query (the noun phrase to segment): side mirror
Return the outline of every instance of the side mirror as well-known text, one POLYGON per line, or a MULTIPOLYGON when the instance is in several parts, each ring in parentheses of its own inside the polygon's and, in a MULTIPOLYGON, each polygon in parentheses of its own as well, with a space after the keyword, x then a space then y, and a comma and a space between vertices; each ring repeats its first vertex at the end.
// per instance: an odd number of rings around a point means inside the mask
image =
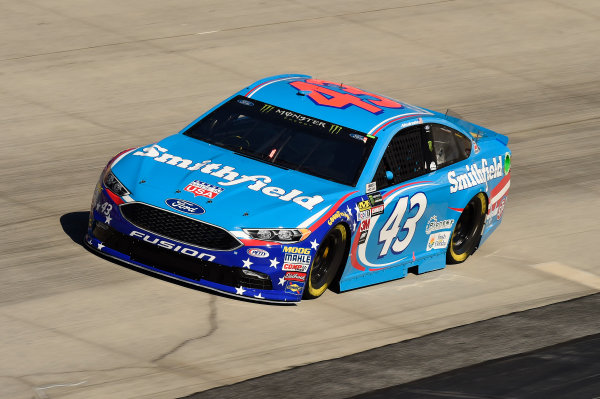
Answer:
POLYGON ((386 176, 387 180, 391 182, 393 180, 394 176, 392 172, 390 171, 386 171, 386 176))

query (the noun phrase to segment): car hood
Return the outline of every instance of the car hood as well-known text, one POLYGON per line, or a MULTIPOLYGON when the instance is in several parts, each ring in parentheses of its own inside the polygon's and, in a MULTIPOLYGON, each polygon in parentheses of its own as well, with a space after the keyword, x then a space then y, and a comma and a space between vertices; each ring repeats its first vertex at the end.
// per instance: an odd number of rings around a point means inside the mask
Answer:
POLYGON ((132 151, 112 166, 113 172, 129 191, 133 200, 150 204, 171 211, 175 211, 166 204, 169 199, 178 199, 192 202, 206 210, 201 214, 178 213, 232 230, 243 228, 270 227, 308 227, 307 220, 317 219, 325 210, 354 188, 295 171, 276 167, 177 133, 161 141, 132 151), (194 193, 194 184, 201 187, 194 193), (211 191, 216 194, 207 194, 211 191))

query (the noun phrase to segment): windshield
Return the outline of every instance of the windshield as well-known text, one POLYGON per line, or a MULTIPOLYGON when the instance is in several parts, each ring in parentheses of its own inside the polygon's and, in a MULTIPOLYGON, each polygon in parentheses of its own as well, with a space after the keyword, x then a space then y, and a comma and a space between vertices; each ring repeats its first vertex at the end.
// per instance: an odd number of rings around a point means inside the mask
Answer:
POLYGON ((355 185, 373 146, 375 139, 357 131, 290 111, 254 100, 249 100, 239 95, 223 105, 185 131, 185 135, 234 151, 240 154, 285 168, 299 171, 315 176, 348 185, 355 185))

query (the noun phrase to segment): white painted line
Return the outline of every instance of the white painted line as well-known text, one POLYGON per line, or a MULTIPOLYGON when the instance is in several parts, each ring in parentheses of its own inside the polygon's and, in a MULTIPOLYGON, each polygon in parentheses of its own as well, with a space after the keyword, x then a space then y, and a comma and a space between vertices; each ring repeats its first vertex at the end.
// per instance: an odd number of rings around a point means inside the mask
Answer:
POLYGON ((57 387, 72 387, 81 385, 87 382, 87 380, 85 380, 77 383, 65 384, 56 384, 43 387, 38 387, 34 388, 34 392, 37 398, 44 399, 48 398, 48 397, 44 391, 44 390, 57 387))
POLYGON ((545 272, 595 289, 600 291, 600 276, 594 274, 586 271, 581 270, 556 262, 547 262, 549 263, 544 263, 533 265, 534 268, 545 272))
POLYGON ((199 32, 195 34, 198 35, 203 35, 207 34, 216 33, 220 31, 206 31, 204 32, 199 32))

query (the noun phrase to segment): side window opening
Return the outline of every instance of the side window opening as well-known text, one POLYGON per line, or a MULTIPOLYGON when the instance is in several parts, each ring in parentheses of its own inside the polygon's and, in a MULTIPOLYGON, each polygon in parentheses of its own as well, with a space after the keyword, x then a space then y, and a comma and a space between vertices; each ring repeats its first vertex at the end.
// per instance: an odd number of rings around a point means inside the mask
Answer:
POLYGON ((437 124, 429 124, 425 126, 426 133, 433 145, 434 160, 436 164, 436 168, 441 168, 447 166, 465 159, 469 156, 471 148, 471 141, 459 132, 446 126, 437 124))
POLYGON ((397 133, 390 142, 378 167, 374 179, 377 183, 377 187, 381 189, 424 174, 429 173, 428 162, 429 158, 427 144, 424 139, 422 126, 415 126, 403 130, 397 133), (390 182, 386 175, 386 171, 391 171, 393 174, 393 178, 390 182))

